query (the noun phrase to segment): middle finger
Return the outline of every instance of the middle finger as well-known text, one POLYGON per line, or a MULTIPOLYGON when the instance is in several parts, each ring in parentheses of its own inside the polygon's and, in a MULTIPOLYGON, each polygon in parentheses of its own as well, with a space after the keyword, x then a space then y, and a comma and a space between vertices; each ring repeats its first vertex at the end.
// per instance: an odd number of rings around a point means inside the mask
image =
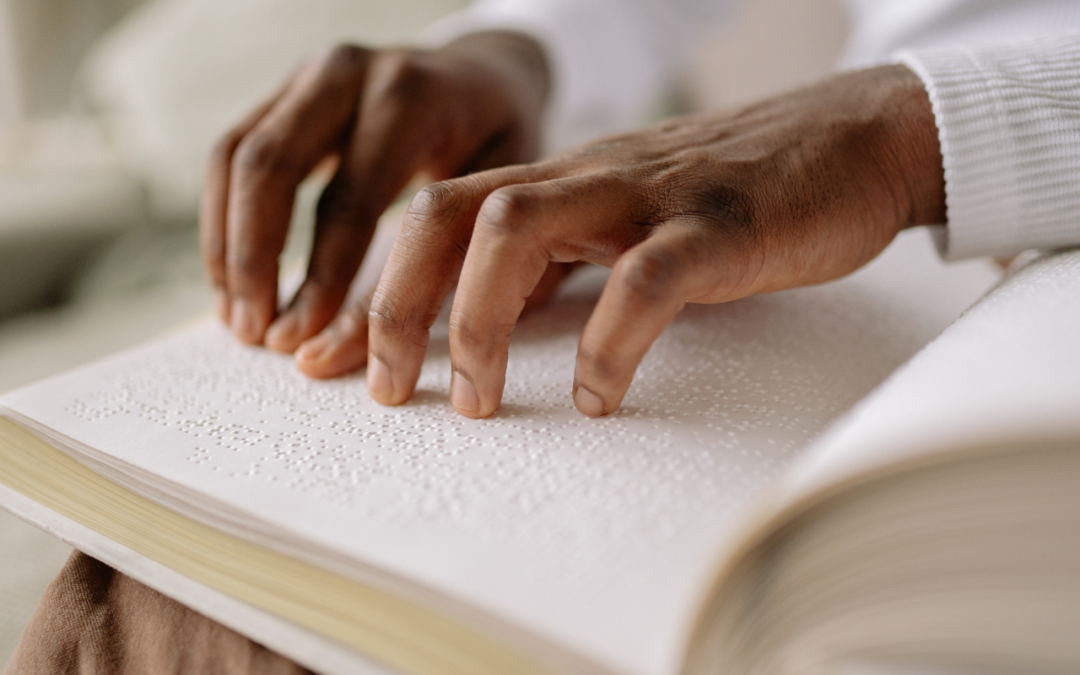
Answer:
POLYGON ((278 262, 291 217, 297 186, 325 156, 338 150, 343 135, 348 129, 364 78, 364 69, 369 53, 359 48, 337 48, 301 71, 278 102, 241 141, 233 158, 228 200, 226 274, 233 330, 245 342, 258 343, 276 312, 278 262))
POLYGON ((453 363, 451 401, 457 411, 469 417, 489 417, 499 406, 504 388, 510 336, 521 313, 551 263, 566 263, 580 261, 607 263, 645 236, 648 228, 633 224, 632 201, 621 182, 596 177, 571 177, 539 183, 502 188, 488 197, 478 215, 473 237, 464 264, 450 319, 450 344, 453 363))

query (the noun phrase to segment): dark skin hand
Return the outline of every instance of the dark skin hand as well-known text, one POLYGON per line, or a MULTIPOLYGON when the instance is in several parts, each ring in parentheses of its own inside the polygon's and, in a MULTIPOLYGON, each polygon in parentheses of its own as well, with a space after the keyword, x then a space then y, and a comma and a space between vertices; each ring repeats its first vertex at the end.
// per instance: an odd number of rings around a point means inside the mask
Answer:
POLYGON ((429 329, 450 289, 458 285, 449 327, 453 375, 451 401, 460 414, 480 419, 496 412, 502 396, 510 333, 529 300, 555 286, 568 264, 590 262, 612 267, 612 273, 580 340, 573 389, 575 404, 585 415, 598 416, 617 410, 647 349, 687 302, 712 303, 830 280, 851 272, 875 257, 906 226, 944 222, 944 180, 937 133, 928 97, 919 78, 903 66, 886 66, 837 76, 813 86, 734 111, 678 118, 632 133, 604 139, 538 163, 489 170, 429 185, 414 198, 366 315, 345 309, 327 334, 315 338, 322 375, 342 374, 368 361, 368 388, 375 400, 392 406, 404 403, 413 393, 425 352, 429 329))
MULTIPOLYGON (((350 284, 361 263, 379 216, 418 172, 439 181, 487 168, 528 161, 536 158, 541 115, 547 90, 546 59, 534 41, 512 33, 483 33, 465 37, 437 51, 399 49, 378 51, 345 45, 334 48, 300 68, 277 94, 250 114, 218 143, 211 157, 203 194, 200 229, 203 258, 214 288, 217 312, 241 341, 289 353, 326 329, 337 316, 340 322, 366 324, 366 306, 342 308, 350 284), (297 187, 317 166, 336 165, 336 171, 319 202, 314 243, 307 278, 290 304, 279 315, 277 305, 278 257, 284 245, 297 187)), ((317 358, 298 358, 298 366, 311 376, 333 376, 363 365, 367 349, 351 350, 348 358, 339 349, 329 367, 317 358)))

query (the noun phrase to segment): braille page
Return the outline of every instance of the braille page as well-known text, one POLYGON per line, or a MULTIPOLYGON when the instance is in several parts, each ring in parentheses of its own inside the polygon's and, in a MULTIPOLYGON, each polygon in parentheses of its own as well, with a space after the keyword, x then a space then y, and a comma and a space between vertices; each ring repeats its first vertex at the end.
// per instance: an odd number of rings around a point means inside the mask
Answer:
POLYGON ((513 336, 503 407, 490 420, 472 421, 453 413, 446 398, 450 375, 446 322, 437 323, 416 396, 403 408, 383 408, 368 399, 362 373, 330 382, 304 379, 286 357, 238 344, 213 323, 9 395, 0 402, 20 417, 108 454, 118 476, 136 477, 144 494, 202 496, 190 510, 204 520, 206 504, 217 504, 223 522, 240 523, 304 551, 308 559, 352 560, 357 568, 381 570, 627 675, 675 674, 695 608, 746 503, 777 477, 807 442, 943 329, 998 278, 984 263, 943 266, 923 234, 906 235, 872 266, 840 282, 712 306, 689 305, 657 342, 642 364, 621 410, 605 419, 589 420, 575 412, 570 396, 577 340, 604 280, 602 272, 586 271, 546 308, 522 319, 513 336))
POLYGON ((990 447, 1010 442, 1021 444, 1048 439, 1080 438, 1080 304, 1080 251, 1074 250, 1038 258, 1013 273, 861 405, 836 430, 824 436, 777 493, 794 500, 845 479, 951 450, 990 447))

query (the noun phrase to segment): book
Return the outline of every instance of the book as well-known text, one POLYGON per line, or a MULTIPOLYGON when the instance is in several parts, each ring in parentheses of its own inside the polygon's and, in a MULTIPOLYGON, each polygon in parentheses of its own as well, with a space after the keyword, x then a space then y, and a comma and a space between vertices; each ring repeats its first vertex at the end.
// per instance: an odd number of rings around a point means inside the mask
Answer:
POLYGON ((384 408, 369 400, 362 373, 330 381, 305 380, 287 357, 240 345, 212 321, 0 397, 0 504, 108 564, 314 670, 326 673, 598 673, 611 674, 874 672, 865 668, 948 667, 1071 673, 1080 670, 1080 370, 1079 253, 1038 258, 1003 281, 987 263, 942 264, 923 232, 901 236, 878 260, 844 280, 712 306, 689 305, 650 350, 621 409, 604 419, 583 418, 569 396, 577 338, 604 281, 604 271, 590 269, 572 280, 549 305, 523 318, 513 335, 503 407, 491 420, 468 420, 451 411, 447 396, 450 375, 445 316, 436 325, 415 398, 402 408, 384 408))

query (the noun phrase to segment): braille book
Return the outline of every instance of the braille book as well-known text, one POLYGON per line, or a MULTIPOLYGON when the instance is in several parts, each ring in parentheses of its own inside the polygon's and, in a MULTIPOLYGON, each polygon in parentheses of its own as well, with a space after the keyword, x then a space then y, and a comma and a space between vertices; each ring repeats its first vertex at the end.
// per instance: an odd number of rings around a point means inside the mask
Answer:
POLYGON ((906 234, 871 266, 841 281, 711 306, 689 305, 649 352, 620 411, 590 420, 575 411, 570 394, 577 339, 604 281, 603 270, 584 271, 547 306, 523 318, 513 336, 503 406, 492 419, 473 421, 454 414, 447 399, 450 371, 445 318, 436 324, 415 399, 401 408, 382 407, 369 400, 362 372, 330 382, 305 379, 287 357, 239 344, 212 321, 0 397, 0 503, 13 512, 116 568, 318 672, 416 675, 534 673, 629 675, 926 672, 935 664, 973 672, 1078 672, 1080 663, 1080 254, 1070 253, 1035 260, 993 288, 1000 276, 988 263, 942 264, 924 234, 906 234))

